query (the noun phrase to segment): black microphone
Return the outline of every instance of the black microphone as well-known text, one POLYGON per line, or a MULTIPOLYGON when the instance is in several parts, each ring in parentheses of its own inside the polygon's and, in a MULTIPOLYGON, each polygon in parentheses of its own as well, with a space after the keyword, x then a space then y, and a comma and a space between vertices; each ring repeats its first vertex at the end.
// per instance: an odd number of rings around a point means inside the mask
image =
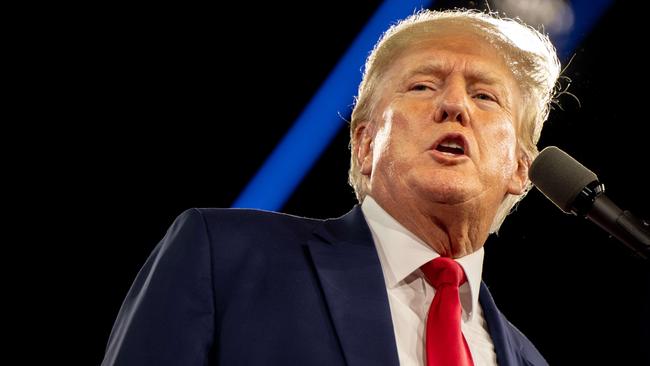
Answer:
POLYGON ((588 218, 622 242, 640 257, 647 260, 650 256, 650 231, 648 224, 637 219, 628 211, 623 211, 604 194, 605 189, 603 184, 599 182, 595 174, 562 150, 554 146, 549 146, 542 150, 529 169, 529 177, 533 184, 549 199, 564 212, 588 218))

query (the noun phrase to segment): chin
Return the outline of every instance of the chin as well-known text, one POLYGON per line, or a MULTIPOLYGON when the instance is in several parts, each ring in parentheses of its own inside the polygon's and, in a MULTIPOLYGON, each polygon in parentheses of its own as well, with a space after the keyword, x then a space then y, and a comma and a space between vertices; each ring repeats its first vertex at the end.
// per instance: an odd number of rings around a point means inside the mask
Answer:
POLYGON ((468 201, 470 196, 466 191, 457 188, 449 189, 442 189, 441 190, 439 186, 437 189, 431 189, 425 192, 422 196, 427 197, 427 201, 438 203, 438 204, 455 205, 463 203, 468 201))
POLYGON ((467 201, 476 195, 477 188, 472 179, 462 175, 456 174, 436 174, 423 181, 418 182, 414 187, 417 187, 418 196, 432 202, 451 205, 459 204, 467 201))

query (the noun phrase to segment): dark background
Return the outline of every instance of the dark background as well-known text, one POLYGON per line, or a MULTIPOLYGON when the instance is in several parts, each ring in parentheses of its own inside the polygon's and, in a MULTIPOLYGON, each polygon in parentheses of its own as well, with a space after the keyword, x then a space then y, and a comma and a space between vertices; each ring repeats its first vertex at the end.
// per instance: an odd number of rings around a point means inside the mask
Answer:
MULTIPOLYGON (((296 5, 268 4, 234 7, 177 5, 110 5, 81 9, 83 16, 71 16, 52 33, 43 32, 42 40, 52 48, 43 52, 42 87, 37 91, 45 101, 30 108, 38 110, 39 120, 25 150, 37 145, 40 156, 20 168, 38 188, 33 195, 39 202, 34 205, 25 201, 31 222, 43 222, 40 243, 49 274, 38 277, 39 302, 47 310, 55 340, 63 343, 51 357, 99 365, 115 317, 135 275, 175 217, 189 207, 229 207, 290 126, 376 8, 379 1, 327 2, 296 5)), ((492 236, 486 245, 484 277, 502 311, 535 343, 552 365, 597 364, 637 365, 650 363, 650 277, 647 265, 630 256, 626 249, 588 221, 563 214, 535 190, 506 221, 498 237, 492 236)), ((581 102, 564 95, 548 121, 539 146, 558 145, 597 173, 607 187, 610 198, 639 217, 650 217, 648 193, 648 96, 647 57, 639 54, 646 45, 643 12, 619 2, 613 4, 578 48, 565 74, 573 80, 569 89, 581 102)), ((322 218, 343 215, 355 204, 354 194, 347 184, 348 132, 343 128, 288 202, 282 212, 322 218)), ((477 6, 471 2, 445 1, 434 7, 477 6)))

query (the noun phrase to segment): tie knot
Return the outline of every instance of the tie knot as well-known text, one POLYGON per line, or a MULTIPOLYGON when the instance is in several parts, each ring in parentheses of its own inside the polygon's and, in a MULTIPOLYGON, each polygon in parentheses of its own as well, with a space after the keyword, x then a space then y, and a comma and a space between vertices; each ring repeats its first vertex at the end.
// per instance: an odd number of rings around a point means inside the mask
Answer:
POLYGON ((436 290, 442 286, 453 286, 458 287, 466 281, 466 276, 461 266, 457 262, 450 258, 444 257, 439 257, 422 265, 421 269, 427 280, 436 290))

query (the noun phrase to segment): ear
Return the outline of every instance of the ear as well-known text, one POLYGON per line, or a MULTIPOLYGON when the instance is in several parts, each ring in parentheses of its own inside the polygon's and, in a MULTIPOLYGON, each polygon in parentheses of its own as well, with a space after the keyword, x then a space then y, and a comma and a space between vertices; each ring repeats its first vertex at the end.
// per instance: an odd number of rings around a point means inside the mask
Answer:
POLYGON ((355 155, 360 171, 362 175, 370 176, 372 169, 372 159, 374 143, 374 130, 371 123, 367 121, 363 121, 355 128, 354 135, 355 146, 356 148, 355 155))
POLYGON ((527 186, 529 182, 528 174, 528 170, 531 162, 527 156, 519 149, 518 149, 517 168, 513 173, 508 186, 508 193, 515 195, 520 195, 524 193, 527 186))

